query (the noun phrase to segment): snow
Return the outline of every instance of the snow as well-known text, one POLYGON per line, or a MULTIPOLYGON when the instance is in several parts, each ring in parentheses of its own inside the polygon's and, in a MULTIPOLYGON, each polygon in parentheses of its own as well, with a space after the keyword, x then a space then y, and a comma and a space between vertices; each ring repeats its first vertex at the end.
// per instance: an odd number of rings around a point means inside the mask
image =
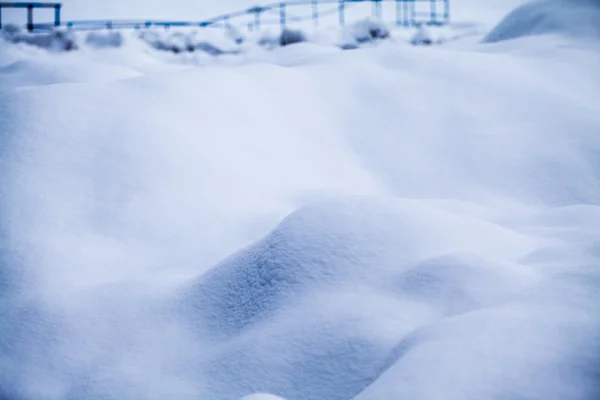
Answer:
MULTIPOLYGON (((340 50, 345 34, 369 24, 362 20, 347 31, 315 32, 305 42, 266 49, 256 45, 263 36, 228 34, 145 31, 144 41, 135 32, 85 34, 77 37, 77 51, 57 52, 24 43, 3 43, 0 49, 0 217, 0 398, 61 400, 82 398, 259 400, 294 399, 362 400, 381 399, 537 399, 592 400, 600 395, 599 377, 600 227, 600 118, 598 114, 600 46, 594 36, 563 29, 525 31, 522 25, 502 22, 493 30, 513 39, 488 44, 476 27, 494 25, 519 2, 464 2, 457 5, 457 15, 473 16, 474 25, 459 25, 437 46, 410 46, 415 31, 389 30, 390 38, 368 42, 352 52, 340 50), (165 52, 148 43, 210 44, 227 52, 215 56, 204 52, 165 52)), ((505 20, 526 21, 539 11, 545 19, 565 5, 521 7, 505 20)), ((107 2, 105 11, 134 10, 136 3, 107 2)), ((590 9, 575 5, 585 22, 590 9)), ((159 3, 148 2, 148 14, 160 9, 159 3)))
POLYGON ((596 0, 547 0, 545 1, 538 1, 521 6, 508 15, 500 24, 487 35, 484 41, 489 42, 495 42, 530 35, 554 33, 566 33, 580 38, 590 37, 600 39, 600 2, 596 0))

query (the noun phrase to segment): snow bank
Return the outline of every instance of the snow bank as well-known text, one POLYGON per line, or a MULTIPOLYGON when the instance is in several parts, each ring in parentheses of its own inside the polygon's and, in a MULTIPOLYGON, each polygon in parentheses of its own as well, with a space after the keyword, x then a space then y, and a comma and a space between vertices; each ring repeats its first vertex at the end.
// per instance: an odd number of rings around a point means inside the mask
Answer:
POLYGON ((517 8, 507 16, 484 38, 484 42, 495 42, 527 36, 554 33, 568 34, 576 37, 600 39, 600 3, 596 0, 543 0, 530 3, 517 8))

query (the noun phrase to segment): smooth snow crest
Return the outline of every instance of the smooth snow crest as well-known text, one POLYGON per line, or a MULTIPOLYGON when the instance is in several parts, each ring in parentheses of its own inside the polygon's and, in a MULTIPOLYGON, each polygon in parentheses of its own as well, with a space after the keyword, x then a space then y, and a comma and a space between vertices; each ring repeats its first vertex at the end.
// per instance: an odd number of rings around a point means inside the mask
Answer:
POLYGON ((484 42, 496 42, 525 36, 558 33, 567 34, 578 37, 600 39, 600 1, 594 0, 542 0, 526 4, 516 9, 503 19, 485 38, 484 42))

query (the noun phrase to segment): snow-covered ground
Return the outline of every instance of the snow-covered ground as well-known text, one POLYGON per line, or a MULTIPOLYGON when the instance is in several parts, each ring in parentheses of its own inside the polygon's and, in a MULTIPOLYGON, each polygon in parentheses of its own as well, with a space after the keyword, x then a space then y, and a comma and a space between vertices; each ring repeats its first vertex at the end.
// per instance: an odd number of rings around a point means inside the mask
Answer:
MULTIPOLYGON (((600 398, 600 86, 597 2, 580 0, 566 15, 564 0, 525 7, 500 20, 522 1, 454 1, 459 19, 495 30, 473 31, 436 46, 412 46, 402 31, 349 52, 312 33, 309 41, 269 50, 248 41, 229 54, 163 52, 132 35, 77 37, 78 51, 58 52, 23 43, 0 45, 0 392, 1 400, 157 399, 296 400, 497 399, 592 400, 600 398)), ((161 12, 159 2, 102 2, 112 17, 145 4, 150 13, 161 12)), ((232 1, 217 3, 215 13, 247 5, 232 1)), ((89 12, 102 18, 101 2, 89 2, 89 12)), ((64 9, 80 7, 85 2, 67 1, 64 9)))

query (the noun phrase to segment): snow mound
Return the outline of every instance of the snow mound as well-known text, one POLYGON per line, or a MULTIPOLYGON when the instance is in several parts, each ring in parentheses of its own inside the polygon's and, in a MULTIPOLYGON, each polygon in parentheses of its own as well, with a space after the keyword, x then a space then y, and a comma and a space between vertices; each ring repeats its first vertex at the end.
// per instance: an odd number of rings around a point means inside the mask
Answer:
MULTIPOLYGON (((548 264, 532 263, 529 256, 536 253, 545 242, 482 219, 440 209, 414 200, 359 197, 313 204, 294 212, 262 240, 231 257, 200 278, 184 296, 188 306, 183 320, 192 319, 199 338, 211 337, 214 352, 205 361, 205 373, 212 385, 206 396, 217 399, 239 397, 257 389, 291 398, 359 399, 436 398, 439 393, 452 393, 452 398, 501 398, 510 387, 517 395, 532 394, 533 398, 545 398, 556 389, 567 399, 585 399, 593 389, 594 370, 573 372, 561 387, 543 384, 562 374, 562 354, 570 367, 592 368, 598 356, 586 356, 582 349, 594 347, 593 334, 600 320, 588 318, 599 298, 594 289, 599 273, 581 267, 574 271, 569 264, 572 257, 557 260, 570 268, 568 280, 559 267, 540 280, 540 270, 548 274, 548 264), (426 377, 432 376, 443 385, 426 385, 426 377), (539 371, 532 376, 510 371, 539 371), (461 369, 450 368, 458 356, 461 369), (576 342, 566 339, 579 331, 576 342)), ((539 216, 528 222, 560 231, 572 221, 539 216)), ((559 208, 544 215, 570 214, 559 208)))
POLYGON ((526 4, 517 8, 507 16, 484 38, 484 42, 491 43, 527 36, 554 33, 566 34, 577 37, 587 37, 600 39, 600 1, 594 0, 544 0, 526 4))
MULTIPOLYGON (((534 244, 529 239, 493 224, 421 206, 411 201, 391 201, 380 199, 357 199, 309 206, 292 214, 264 239, 230 258, 202 277, 192 290, 188 300, 210 331, 228 334, 236 333, 274 313, 297 296, 324 285, 351 285, 355 284, 380 286, 384 279, 396 276, 412 264, 426 257, 451 253, 471 253, 511 261, 528 253, 534 244), (480 233, 475 240, 461 233, 466 231, 480 233), (439 230, 440 221, 452 229, 439 230)), ((429 273, 434 275, 438 272, 449 273, 429 268, 429 273)))
POLYGON ((15 61, 0 67, 0 85, 5 88, 44 86, 60 83, 79 82, 88 82, 92 81, 103 82, 120 79, 124 79, 141 76, 141 73, 126 67, 115 65, 93 65, 86 69, 82 69, 72 68, 77 64, 77 60, 55 58, 46 60, 34 57, 34 58, 15 61))
MULTIPOLYGON (((573 284, 569 290, 547 290, 548 298, 543 302, 532 298, 516 303, 457 316, 417 331, 401 342, 394 352, 395 363, 372 385, 354 400, 461 398, 476 399, 486 398, 509 399, 519 398, 588 400, 598 398, 598 366, 600 362, 600 349, 596 338, 599 327, 598 321, 590 322, 590 312, 600 300, 596 289, 581 293, 581 286, 573 284), (572 296, 583 298, 586 308, 566 307, 561 301, 572 296)), ((557 276, 556 283, 565 279, 557 276)))

